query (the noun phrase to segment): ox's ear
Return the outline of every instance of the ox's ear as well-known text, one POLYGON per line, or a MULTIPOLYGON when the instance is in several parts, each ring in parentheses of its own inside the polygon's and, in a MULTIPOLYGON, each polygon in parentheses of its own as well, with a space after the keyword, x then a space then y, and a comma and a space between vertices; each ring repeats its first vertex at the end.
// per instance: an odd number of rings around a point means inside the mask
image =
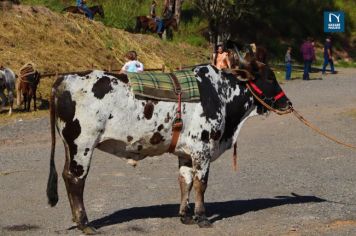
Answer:
POLYGON ((254 80, 254 78, 251 73, 247 70, 241 69, 224 69, 223 71, 230 74, 234 75, 234 77, 238 80, 242 82, 245 82, 250 80, 254 80))

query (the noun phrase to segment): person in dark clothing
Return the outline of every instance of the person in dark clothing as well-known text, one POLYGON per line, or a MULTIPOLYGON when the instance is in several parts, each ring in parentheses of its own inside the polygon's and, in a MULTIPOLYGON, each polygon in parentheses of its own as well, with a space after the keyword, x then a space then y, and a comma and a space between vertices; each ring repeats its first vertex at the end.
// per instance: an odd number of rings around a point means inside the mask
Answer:
POLYGON ((309 68, 311 65, 312 61, 314 57, 314 52, 312 44, 310 38, 309 38, 305 40, 300 49, 301 52, 303 57, 304 63, 304 69, 303 76, 303 80, 308 80, 310 79, 309 74, 309 68))
POLYGON ((331 72, 332 74, 336 73, 334 69, 333 58, 332 53, 332 47, 331 38, 327 37, 326 40, 324 47, 324 62, 322 70, 322 74, 325 74, 326 68, 328 64, 330 64, 331 72))

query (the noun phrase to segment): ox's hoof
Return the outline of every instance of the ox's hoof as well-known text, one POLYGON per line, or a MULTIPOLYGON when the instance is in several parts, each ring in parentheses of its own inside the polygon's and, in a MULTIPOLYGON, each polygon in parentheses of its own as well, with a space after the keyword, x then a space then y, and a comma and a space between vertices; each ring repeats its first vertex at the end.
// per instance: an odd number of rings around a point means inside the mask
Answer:
POLYGON ((197 223, 200 228, 209 228, 213 226, 211 222, 210 222, 206 216, 196 216, 195 218, 195 222, 197 223))
POLYGON ((77 227, 81 230, 82 230, 82 232, 86 235, 96 235, 101 233, 94 228, 95 227, 85 226, 78 227, 80 226, 77 227))
POLYGON ((190 215, 183 215, 185 216, 180 216, 180 220, 183 224, 190 225, 191 225, 196 223, 192 216, 190 215))

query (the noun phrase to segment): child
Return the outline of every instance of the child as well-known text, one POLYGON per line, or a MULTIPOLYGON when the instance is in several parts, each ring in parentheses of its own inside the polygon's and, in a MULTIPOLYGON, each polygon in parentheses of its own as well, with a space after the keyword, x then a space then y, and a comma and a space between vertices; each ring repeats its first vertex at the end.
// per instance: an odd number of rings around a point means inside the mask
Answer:
POLYGON ((286 80, 290 80, 291 78, 292 67, 291 62, 291 52, 292 48, 290 47, 288 47, 285 57, 286 69, 286 74, 285 78, 286 80))
POLYGON ((125 59, 126 57, 129 61, 125 63, 120 72, 121 73, 133 72, 136 73, 143 72, 144 68, 142 63, 137 60, 137 53, 134 51, 130 51, 126 54, 125 59))

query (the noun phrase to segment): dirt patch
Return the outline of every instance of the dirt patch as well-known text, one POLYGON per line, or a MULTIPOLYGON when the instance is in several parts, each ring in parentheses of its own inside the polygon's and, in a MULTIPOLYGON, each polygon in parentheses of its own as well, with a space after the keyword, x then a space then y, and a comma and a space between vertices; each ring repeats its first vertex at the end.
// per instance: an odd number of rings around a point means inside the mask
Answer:
POLYGON ((335 229, 344 227, 348 227, 351 226, 356 227, 356 220, 336 220, 327 225, 331 229, 335 229))

